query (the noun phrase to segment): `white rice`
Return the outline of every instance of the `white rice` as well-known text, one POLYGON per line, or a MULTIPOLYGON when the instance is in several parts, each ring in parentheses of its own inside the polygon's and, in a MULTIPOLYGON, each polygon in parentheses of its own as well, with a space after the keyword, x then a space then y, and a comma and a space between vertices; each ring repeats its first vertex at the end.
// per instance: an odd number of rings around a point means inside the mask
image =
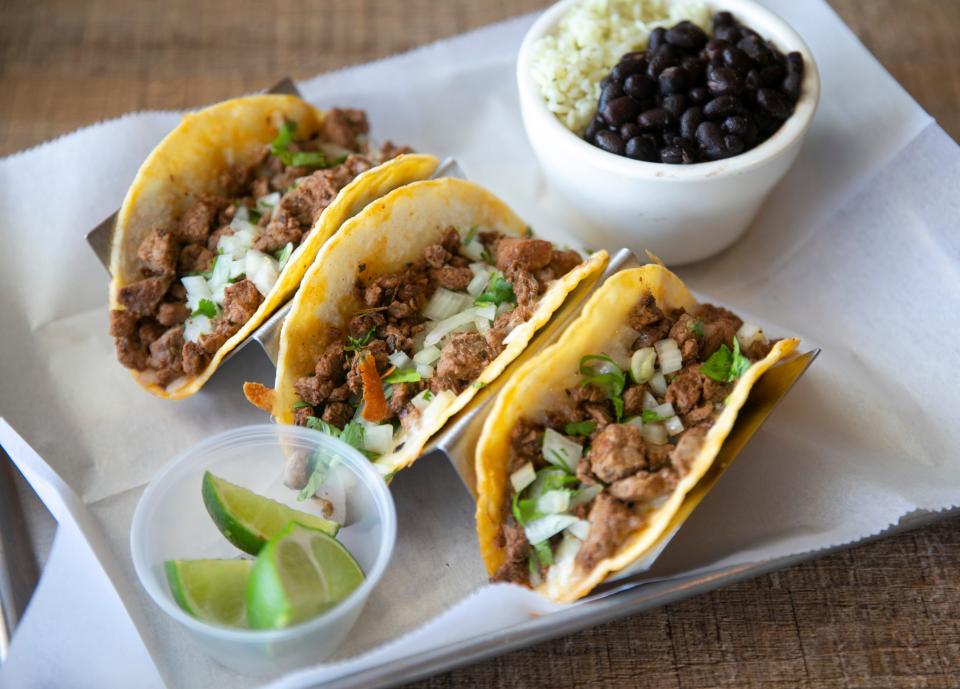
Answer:
POLYGON ((712 17, 709 7, 701 0, 582 0, 563 16, 552 34, 542 37, 535 45, 530 71, 549 109, 573 132, 581 134, 594 116, 600 92, 599 82, 605 77, 623 54, 645 48, 651 30, 661 26, 670 27, 683 20, 690 20, 709 32, 712 17))

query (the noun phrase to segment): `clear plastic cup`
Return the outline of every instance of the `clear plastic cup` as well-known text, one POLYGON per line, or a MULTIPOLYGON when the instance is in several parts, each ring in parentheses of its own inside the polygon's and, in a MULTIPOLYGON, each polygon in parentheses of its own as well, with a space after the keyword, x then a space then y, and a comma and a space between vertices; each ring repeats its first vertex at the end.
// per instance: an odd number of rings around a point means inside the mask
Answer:
POLYGON ((269 424, 244 427, 218 434, 180 454, 165 467, 146 488, 136 508, 131 529, 131 551, 136 573, 149 595, 164 612, 182 625, 213 658, 231 669, 250 674, 263 674, 321 660, 331 655, 347 635, 384 572, 394 548, 396 533, 396 510, 386 483, 362 454, 336 438, 301 427, 269 424), (184 612, 174 600, 162 569, 165 559, 233 558, 243 554, 223 537, 207 513, 201 495, 201 480, 206 469, 220 477, 295 508, 319 514, 321 509, 311 501, 297 502, 295 491, 282 485, 286 461, 291 452, 312 452, 320 449, 337 459, 325 483, 343 526, 337 536, 357 560, 366 575, 363 583, 342 602, 316 618, 282 630, 254 630, 230 628, 201 621, 184 612))

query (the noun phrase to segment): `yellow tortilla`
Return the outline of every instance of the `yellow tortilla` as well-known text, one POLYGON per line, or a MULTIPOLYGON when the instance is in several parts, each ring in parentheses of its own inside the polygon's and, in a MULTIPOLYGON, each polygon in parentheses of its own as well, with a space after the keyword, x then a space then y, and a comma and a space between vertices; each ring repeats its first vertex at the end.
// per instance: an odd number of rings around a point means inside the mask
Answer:
MULTIPOLYGON (((476 473, 478 478, 477 529, 481 553, 489 573, 493 574, 505 561, 505 552, 495 541, 503 522, 509 476, 510 440, 511 432, 521 417, 536 418, 554 406, 555 400, 579 380, 578 370, 581 356, 603 352, 619 327, 625 326, 630 311, 645 293, 651 292, 662 310, 678 309, 695 310, 697 302, 678 277, 660 265, 652 264, 618 273, 606 281, 585 306, 582 313, 557 342, 525 363, 502 389, 485 423, 476 452, 476 473)), ((732 427, 754 384, 765 371, 792 352, 800 342, 796 338, 779 341, 764 359, 754 363, 736 383, 721 413, 705 437, 703 444, 689 471, 666 501, 648 512, 644 525, 622 543, 615 553, 587 572, 572 563, 563 569, 552 567, 536 591, 558 602, 571 602, 587 594, 611 573, 621 570, 641 557, 655 544, 688 493, 711 466, 732 427)))
MULTIPOLYGON (((127 194, 118 214, 111 252, 110 270, 112 275, 110 309, 119 308, 117 294, 121 288, 142 278, 137 250, 146 235, 155 227, 172 227, 197 195, 222 193, 218 180, 220 173, 228 167, 253 157, 263 145, 276 137, 279 126, 286 120, 297 122, 297 138, 307 138, 320 131, 325 114, 297 97, 284 95, 258 95, 226 101, 185 116, 180 124, 162 140, 142 165, 127 194)), ((323 244, 343 223, 374 199, 403 184, 430 177, 439 163, 433 156, 409 154, 400 156, 361 174, 345 187, 323 212, 312 230, 293 253, 273 288, 250 319, 214 354, 205 370, 197 376, 184 376, 163 387, 156 383, 153 372, 130 370, 138 383, 154 394, 167 399, 182 399, 198 391, 230 352, 292 295, 323 244)))
MULTIPOLYGON (((340 231, 323 247, 307 273, 281 331, 273 415, 279 423, 294 423, 293 404, 300 400, 293 386, 298 378, 312 373, 318 357, 334 338, 333 328, 345 332, 350 318, 364 306, 353 292, 357 277, 367 280, 404 269, 406 263, 418 260, 427 246, 439 242, 445 230, 452 226, 459 228, 476 226, 513 236, 522 236, 527 226, 502 201, 476 184, 456 179, 440 179, 409 184, 380 198, 344 224, 340 231)), ((607 254, 601 250, 547 287, 530 319, 515 328, 505 349, 485 368, 478 381, 456 396, 450 393, 448 403, 432 404, 413 430, 404 437, 402 447, 374 462, 383 473, 388 475, 413 463, 431 436, 441 429, 446 421, 465 406, 482 386, 492 381, 523 351, 538 328, 542 327, 581 280, 606 266, 607 254)))

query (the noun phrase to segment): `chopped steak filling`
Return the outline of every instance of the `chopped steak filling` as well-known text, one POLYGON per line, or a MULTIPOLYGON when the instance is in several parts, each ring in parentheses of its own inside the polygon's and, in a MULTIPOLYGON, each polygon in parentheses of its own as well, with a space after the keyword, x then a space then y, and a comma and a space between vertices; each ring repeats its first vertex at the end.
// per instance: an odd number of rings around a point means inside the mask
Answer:
POLYGON ((393 450, 403 431, 411 429, 435 397, 459 394, 469 386, 477 384, 485 367, 504 349, 504 341, 515 327, 529 318, 548 284, 584 260, 576 252, 555 250, 550 243, 539 239, 507 237, 497 233, 448 227, 438 242, 425 248, 420 258, 394 273, 370 277, 359 265, 354 289, 355 309, 343 332, 336 332, 316 361, 312 373, 295 380, 294 387, 301 400, 295 407, 296 423, 353 438, 359 447, 378 457, 393 450), (543 269, 555 265, 549 273, 543 269))
MULTIPOLYGON (((562 398, 538 418, 521 418, 511 432, 504 517, 497 542, 507 557, 492 579, 536 587, 557 560, 572 557, 574 566, 584 573, 615 553, 621 545, 674 490, 691 468, 713 423, 719 415, 735 382, 752 363, 767 356, 773 345, 760 330, 725 309, 704 303, 691 313, 680 310, 664 314, 649 292, 634 306, 621 333, 627 337, 629 365, 624 369, 603 353, 582 357, 579 383, 567 389, 562 398)), ((538 272, 557 262, 556 254, 549 260, 534 246, 521 247, 502 240, 499 255, 525 261, 527 268, 538 272)))
POLYGON ((375 150, 367 142, 368 125, 364 111, 334 108, 327 113, 322 130, 314 138, 297 140, 295 123, 285 123, 275 142, 263 146, 253 159, 220 172, 220 194, 196 196, 173 226, 152 228, 137 249, 142 278, 121 288, 117 296, 120 307, 110 313, 110 333, 115 339, 117 357, 124 366, 140 371, 153 370, 156 381, 163 386, 185 375, 197 375, 205 369, 213 354, 250 319, 268 294, 293 251, 304 241, 323 211, 346 185, 362 172, 412 149, 387 143, 375 150))

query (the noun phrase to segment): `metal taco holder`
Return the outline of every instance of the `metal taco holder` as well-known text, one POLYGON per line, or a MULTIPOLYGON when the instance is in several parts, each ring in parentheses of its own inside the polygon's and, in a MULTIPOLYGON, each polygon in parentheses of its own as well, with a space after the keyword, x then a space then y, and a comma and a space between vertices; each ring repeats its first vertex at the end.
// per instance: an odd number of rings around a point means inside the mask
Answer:
MULTIPOLYGON (((518 625, 391 662, 389 667, 377 667, 327 683, 327 687, 356 687, 391 686, 421 678, 702 593, 783 568, 850 546, 842 546, 761 562, 720 568, 710 572, 652 581, 646 574, 693 510, 708 493, 767 417, 819 354, 819 348, 792 356, 773 367, 758 380, 713 466, 688 495, 679 512, 652 550, 629 568, 604 582, 588 597, 560 611, 518 625)), ((442 454, 454 465, 472 499, 476 497, 476 479, 473 456, 484 418, 498 391, 521 364, 554 342, 578 315, 589 298, 610 275, 642 264, 630 250, 622 249, 614 254, 602 274, 585 279, 569 296, 545 326, 538 331, 525 351, 495 380, 479 391, 470 404, 447 423, 424 450, 423 459, 442 454)), ((281 325, 291 305, 288 301, 229 354, 228 358, 255 340, 275 365, 281 325)), ((111 240, 116 217, 114 213, 86 235, 88 243, 108 271, 111 240)), ((919 512, 906 516, 900 523, 866 541, 924 525, 946 516, 942 513, 919 512)), ((466 177, 454 159, 445 159, 432 177, 466 177)), ((292 81, 284 79, 268 92, 300 95, 292 81)))

